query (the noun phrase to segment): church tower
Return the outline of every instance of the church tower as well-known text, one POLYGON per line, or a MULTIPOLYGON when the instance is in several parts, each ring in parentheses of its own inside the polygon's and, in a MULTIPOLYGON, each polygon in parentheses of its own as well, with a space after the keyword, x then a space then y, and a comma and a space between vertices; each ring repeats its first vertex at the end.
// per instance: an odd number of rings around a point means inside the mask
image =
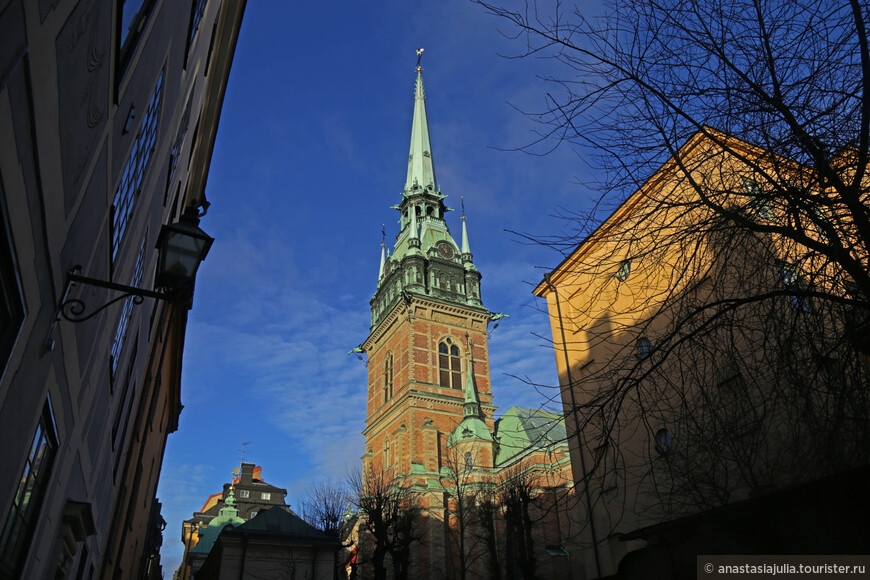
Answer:
POLYGON ((463 214, 461 244, 457 244, 444 219, 449 210, 436 179, 426 111, 422 70, 418 60, 410 148, 406 181, 398 204, 391 207, 400 213, 398 234, 392 249, 382 246, 376 291, 371 300, 371 332, 361 348, 368 356, 368 389, 364 470, 402 479, 402 486, 438 487, 443 468, 459 466, 483 471, 493 469, 493 411, 486 328, 493 315, 481 303, 480 274, 474 265, 463 214))

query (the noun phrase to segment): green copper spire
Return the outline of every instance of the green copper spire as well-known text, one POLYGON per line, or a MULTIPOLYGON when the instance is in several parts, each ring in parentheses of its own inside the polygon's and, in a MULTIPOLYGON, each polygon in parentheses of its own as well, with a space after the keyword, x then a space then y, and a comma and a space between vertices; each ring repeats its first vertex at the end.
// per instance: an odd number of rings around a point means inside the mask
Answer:
POLYGON ((474 383, 473 362, 471 356, 471 345, 469 344, 467 360, 467 366, 464 407, 464 416, 468 416, 479 417, 480 413, 480 404, 477 395, 474 383))
MULTIPOLYGON (((415 185, 421 188, 426 188, 437 191, 425 105, 425 96, 422 75, 422 69, 418 63, 417 72, 413 120, 407 177, 405 187, 406 192, 411 191, 415 185)), ((422 48, 418 52, 418 56, 422 54, 422 48)))
POLYGON ((463 255, 471 254, 468 238, 466 226, 466 219, 464 214, 461 219, 462 223, 462 244, 461 251, 463 255))
POLYGON ((492 441, 492 434, 482 417, 481 408, 474 383, 473 362, 471 356, 472 346, 470 342, 468 346, 467 369, 465 383, 465 398, 463 406, 463 419, 460 423, 448 437, 448 445, 451 446, 459 441, 467 439, 474 439, 488 441, 492 441))

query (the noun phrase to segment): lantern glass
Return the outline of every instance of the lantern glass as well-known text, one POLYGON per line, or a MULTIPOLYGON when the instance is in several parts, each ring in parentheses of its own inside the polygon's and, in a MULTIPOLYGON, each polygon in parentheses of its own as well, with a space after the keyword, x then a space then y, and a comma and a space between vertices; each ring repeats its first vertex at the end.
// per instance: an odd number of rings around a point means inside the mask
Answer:
POLYGON ((213 239, 193 223, 186 223, 184 221, 176 224, 164 225, 158 238, 157 247, 159 252, 158 269, 156 280, 158 286, 177 289, 187 288, 193 285, 198 267, 209 251, 213 239))

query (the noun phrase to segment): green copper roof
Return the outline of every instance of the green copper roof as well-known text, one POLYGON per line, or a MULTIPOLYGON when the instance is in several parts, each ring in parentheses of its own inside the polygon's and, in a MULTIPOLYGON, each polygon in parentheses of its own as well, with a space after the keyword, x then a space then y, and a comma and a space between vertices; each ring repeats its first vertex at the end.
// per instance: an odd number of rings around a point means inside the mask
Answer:
POLYGON ((499 465, 529 450, 536 449, 542 449, 567 445, 567 438, 564 420, 561 415, 537 409, 532 409, 520 407, 512 407, 495 422, 495 435, 499 444, 494 464, 499 465))
POLYGON ((195 547, 190 550, 190 553, 197 553, 208 554, 211 550, 218 537, 223 529, 228 526, 237 526, 245 523, 245 520, 238 516, 239 513, 235 506, 236 502, 232 488, 231 487, 229 493, 218 515, 210 521, 204 532, 201 533, 199 540, 195 547))
POLYGON ((425 96, 421 69, 418 68, 415 90, 415 97, 412 132, 405 192, 410 191, 415 184, 424 189, 430 185, 432 190, 437 190, 425 106, 425 96))

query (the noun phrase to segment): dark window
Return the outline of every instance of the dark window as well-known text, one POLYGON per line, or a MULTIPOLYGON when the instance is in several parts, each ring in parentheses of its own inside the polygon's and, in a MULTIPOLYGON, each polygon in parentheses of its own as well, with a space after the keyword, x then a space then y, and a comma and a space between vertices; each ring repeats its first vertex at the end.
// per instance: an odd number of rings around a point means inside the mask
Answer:
POLYGON ((755 215, 764 220, 771 220, 775 217, 771 204, 770 199, 766 196, 757 182, 748 178, 744 178, 744 187, 747 194, 750 199, 750 205, 755 215))
POLYGON ((655 436, 656 444, 655 446, 657 451, 661 454, 665 454, 671 449, 673 442, 673 435, 668 429, 659 429, 655 436))
POLYGON ((384 384, 383 388, 384 404, 392 397, 393 391, 393 357, 391 353, 388 353, 384 365, 384 384))
POLYGON ((438 352, 439 378, 441 387, 461 389, 462 387, 459 350, 457 346, 453 344, 451 339, 448 338, 439 343, 438 352))
POLYGON ((636 342, 636 356, 639 360, 643 360, 649 357, 651 350, 651 344, 648 338, 642 337, 636 342))
POLYGON ((197 31, 199 30, 206 6, 208 0, 195 0, 192 7, 192 12, 190 30, 188 42, 189 46, 192 43, 197 31))
MULTIPOLYGON (((798 267, 793 264, 785 262, 778 262, 778 267, 782 279, 783 285, 787 288, 802 292, 807 290, 807 288, 800 274, 798 267)), ((806 295, 796 294, 790 297, 794 308, 803 312, 809 312, 811 308, 809 299, 806 295)))
POLYGON ((118 62, 119 76, 125 71, 135 49, 154 6, 154 0, 119 0, 118 7, 119 28, 118 39, 118 62))
MULTIPOLYGON (((120 318, 116 329, 111 351, 112 375, 117 369, 124 344, 128 335, 130 320, 131 322, 134 305, 134 297, 130 296, 125 299, 123 305, 120 318)), ((143 278, 144 264, 144 259, 146 244, 146 240, 143 239, 134 269, 130 282, 130 286, 139 287, 143 278)))
MULTIPOLYGON (((0 376, 5 367, 24 319, 24 307, 18 282, 17 270, 12 249, 11 238, 8 231, 5 210, 0 202, 0 247, 0 376)), ((5 198, 4 193, 0 183, 0 198, 5 198)))
POLYGON ((159 115, 162 101, 163 73, 161 72, 153 91, 140 128, 132 147, 130 155, 125 165, 119 185, 114 197, 112 207, 112 237, 111 241, 113 262, 118 254, 138 197, 143 179, 156 143, 159 115))
POLYGON ((620 266, 616 274, 617 279, 623 283, 629 277, 631 270, 631 260, 625 260, 620 263, 620 266))
POLYGON ((164 196, 164 206, 166 205, 169 189, 176 174, 176 170, 186 134, 189 127, 192 103, 195 90, 195 86, 187 100, 184 111, 181 118, 170 155, 169 166, 169 170, 167 179, 166 192, 164 196))
POLYGON ((466 452, 464 457, 465 465, 465 470, 468 471, 472 470, 473 466, 473 460, 472 455, 470 452, 466 452))
POLYGON ((18 486, 11 506, 0 533, 0 577, 14 577, 19 573, 29 548, 30 542, 37 522, 42 501, 46 492, 58 445, 57 436, 50 404, 47 400, 40 417, 24 467, 18 479, 18 486))

